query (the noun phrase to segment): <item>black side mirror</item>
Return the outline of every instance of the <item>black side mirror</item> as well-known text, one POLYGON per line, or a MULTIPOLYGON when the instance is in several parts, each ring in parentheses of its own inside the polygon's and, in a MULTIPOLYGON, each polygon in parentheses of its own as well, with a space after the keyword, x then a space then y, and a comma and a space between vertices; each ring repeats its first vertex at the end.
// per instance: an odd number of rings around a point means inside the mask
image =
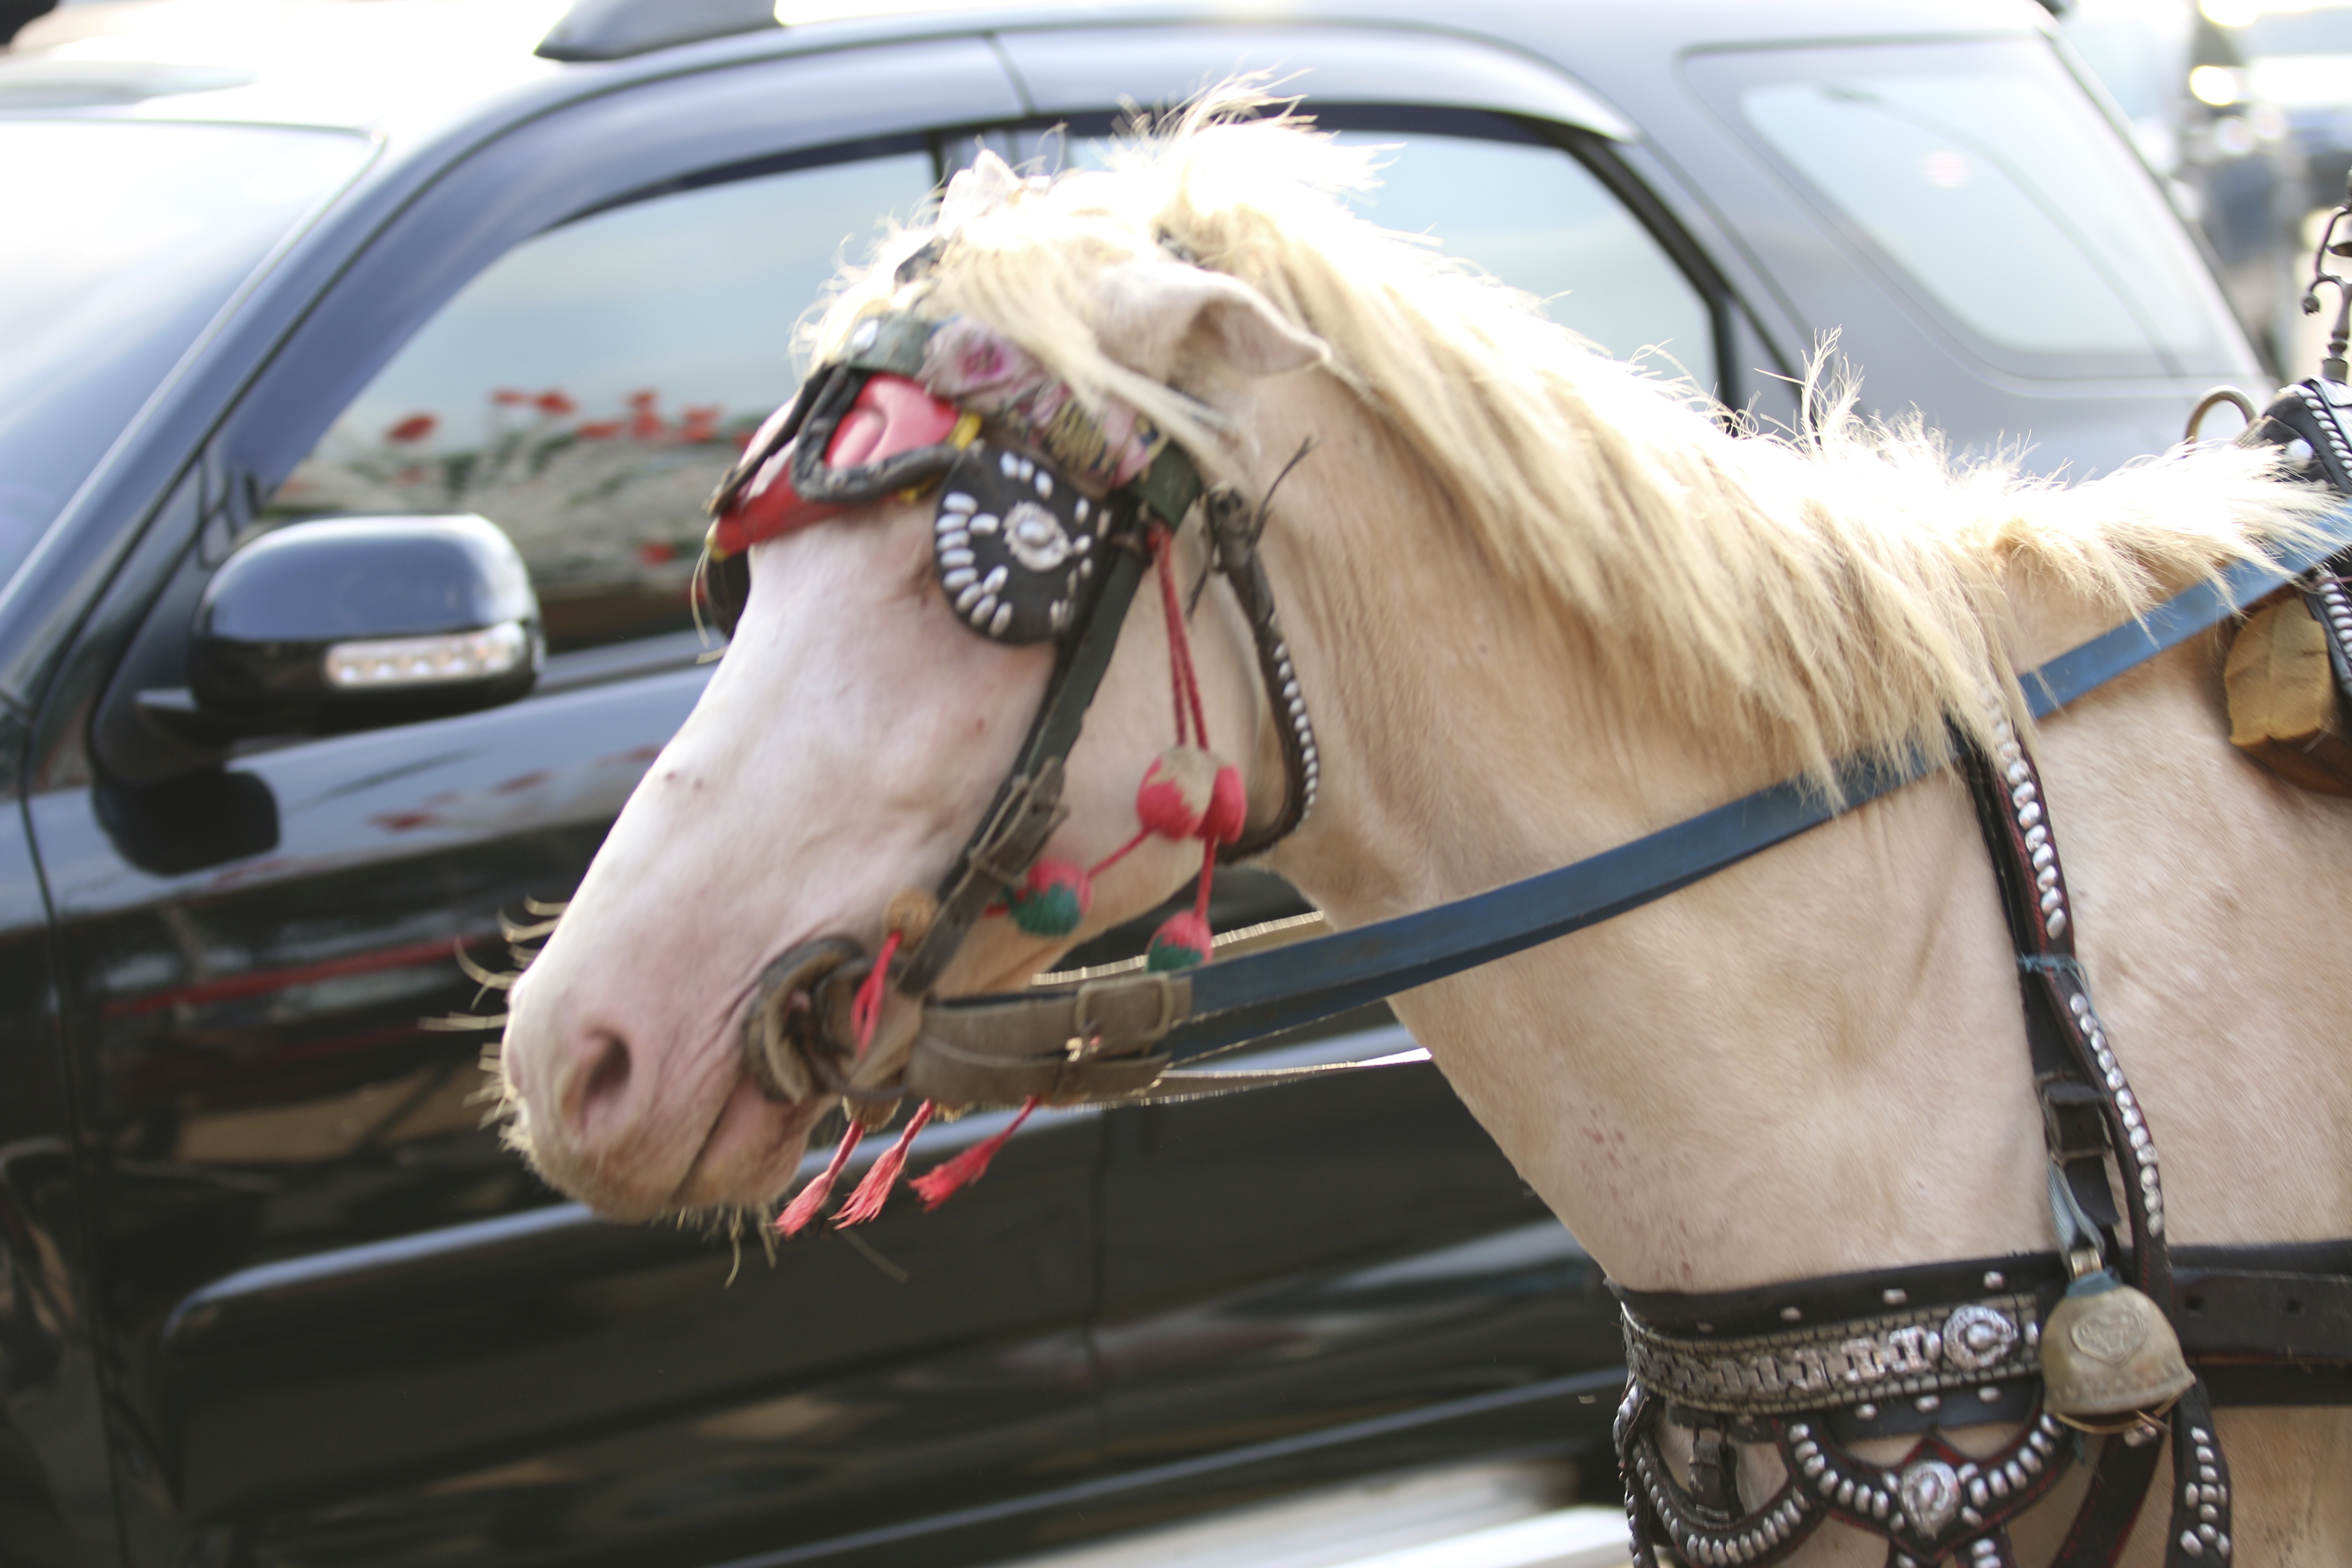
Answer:
POLYGON ((500 530, 480 517, 340 518, 292 524, 256 538, 225 560, 204 587, 188 634, 185 689, 142 689, 135 700, 144 716, 189 744, 217 745, 238 737, 367 728, 467 711, 511 700, 530 691, 544 658, 539 609, 524 562, 500 530))

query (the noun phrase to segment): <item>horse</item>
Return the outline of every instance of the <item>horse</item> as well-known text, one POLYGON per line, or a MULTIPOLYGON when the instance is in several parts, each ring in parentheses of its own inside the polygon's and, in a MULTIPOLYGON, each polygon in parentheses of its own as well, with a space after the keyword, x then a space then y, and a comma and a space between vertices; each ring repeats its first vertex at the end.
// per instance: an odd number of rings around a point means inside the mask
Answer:
MULTIPOLYGON (((1025 180, 987 163, 841 279, 806 331, 819 363, 887 313, 981 324, 1042 364, 1097 419, 1132 416, 1251 508, 1314 725, 1314 810, 1263 858, 1342 930, 1466 895, 1619 845, 1794 773, 1834 792, 1841 762, 2030 738, 2066 861, 2082 957, 2161 1150, 2175 1242, 2302 1241, 2352 1234, 2352 1079, 2339 1029, 2352 1005, 2352 810, 2273 776, 2230 746, 2220 679, 2227 631, 2196 637, 2034 726, 2015 675, 2183 587, 2311 536, 2326 499, 2238 446, 2188 447, 2070 486, 1951 459, 1926 430, 1860 418, 1848 390, 1799 433, 1758 433, 1679 383, 1606 356, 1515 292, 1423 240, 1381 231, 1348 204, 1377 170, 1301 120, 1229 92, 1128 143, 1107 168, 1025 180)), ((2053 1248, 2045 1155, 2011 944, 1968 788, 1948 767, 1612 922, 1395 997, 1395 1010, 1506 1155, 1613 1279, 1633 1291, 1719 1292, 1808 1277, 2053 1248)), ((875 952, 898 892, 939 879, 1013 764, 1056 665, 1054 645, 978 637, 936 578, 933 496, 895 491, 750 548, 751 593, 705 696, 629 800, 561 921, 513 989, 500 1068, 517 1142, 557 1187, 617 1218, 774 1205, 793 1183, 810 1131, 845 1086, 857 1118, 885 1114, 919 1032, 923 998, 887 992, 845 1085, 761 1083, 739 1047, 772 961, 821 937, 875 952)), ((1136 780, 1165 749, 1189 671, 1203 743, 1237 773, 1249 822, 1284 810, 1283 722, 1233 595, 1200 589, 1206 547, 1183 531, 1154 558, 1069 760, 1053 854, 1102 869, 1082 924, 1056 934, 982 919, 930 989, 942 998, 1019 986, 1087 937, 1154 907, 1203 871, 1200 843, 1136 833, 1136 780)), ((2240 1560, 2277 1565, 2352 1559, 2352 1418, 2335 1409, 2227 1409, 2240 1560)), ((1803 1542, 1802 1563, 1879 1561, 1885 1542, 1835 1521, 1803 1542)), ((2046 1559, 2080 1486, 2019 1521, 2018 1556, 2046 1559)), ((1787 1469, 1776 1450, 1739 1447, 1738 1494, 1769 1496, 1787 1469)), ((2161 1508, 2137 1523, 2124 1561, 2155 1563, 2166 1545, 2161 1508)), ((1947 1429, 1959 1453, 1994 1452, 2014 1420, 1947 1429)), ((1911 1440, 1877 1437, 1855 1451, 1892 1463, 1911 1440)), ((1670 1424, 1665 1448, 1687 1472, 1693 1436, 1670 1424)))

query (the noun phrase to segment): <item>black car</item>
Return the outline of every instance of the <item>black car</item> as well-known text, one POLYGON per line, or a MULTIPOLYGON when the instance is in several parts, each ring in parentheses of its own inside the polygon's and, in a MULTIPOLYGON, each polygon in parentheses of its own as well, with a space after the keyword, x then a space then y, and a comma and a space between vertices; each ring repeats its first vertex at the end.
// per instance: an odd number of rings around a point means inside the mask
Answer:
MULTIPOLYGON (((764 1250, 759 1237, 608 1225, 548 1192, 484 1124, 479 1034, 423 1022, 497 1013, 480 984, 576 882, 611 818, 709 675, 688 593, 706 493, 753 423, 793 389, 793 329, 835 261, 987 147, 1040 167, 1099 157, 1129 103, 1167 103, 1237 69, 1269 69, 1335 132, 1393 146, 1373 211, 1549 298, 1559 318, 1769 423, 1798 419, 1797 377, 1830 331, 1879 409, 1918 409, 1962 448, 2084 473, 2167 446, 2204 386, 2258 374, 2244 335, 2158 190, 2026 3, 1610 4, 1295 0, 1248 11, 1192 0, 828 17, 821 2, 592 0, 554 26, 536 0, 285 6, 247 37, 227 12, 71 5, 28 27, 0 75, 0 777, 16 807, 0 826, 0 1564, 968 1563, 1333 1479, 1496 1452, 1580 1462, 1592 1496, 1614 1489, 1605 1436, 1622 1376, 1615 1311, 1594 1267, 1521 1184, 1406 1037, 1383 1020, 1265 1048, 1283 1061, 1385 1056, 1391 1066, 1254 1096, 1038 1117, 954 1206, 764 1250), (461 712, 342 700, 226 712, 204 658, 259 547, 301 519, 385 517, 362 542, 470 514, 495 521, 529 565, 545 665, 527 699, 461 712)), ((331 605, 389 636, 394 573, 330 542, 266 596, 291 647, 331 605)), ((1280 888, 1233 879, 1227 926, 1286 908, 1280 888)))

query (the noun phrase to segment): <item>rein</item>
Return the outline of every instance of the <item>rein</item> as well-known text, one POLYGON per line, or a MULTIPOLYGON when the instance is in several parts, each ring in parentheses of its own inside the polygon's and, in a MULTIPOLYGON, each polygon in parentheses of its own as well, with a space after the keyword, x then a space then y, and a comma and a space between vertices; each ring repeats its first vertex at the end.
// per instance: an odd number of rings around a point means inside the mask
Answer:
MULTIPOLYGON (((1429 909, 1180 973, 1132 973, 1040 989, 929 1001, 908 1074, 908 1089, 951 1102, 1016 1103, 1035 1093, 1055 1103, 1135 1101, 1159 1084, 1174 1095, 1214 1090, 1221 1074, 1169 1069, 1488 963, 1610 920, 1703 879, 1952 763, 1949 753, 1893 761, 1850 760, 1836 770, 1842 801, 1805 780, 1793 778, 1576 863, 1429 909)), ((2021 682, 2034 716, 2040 719, 2234 614, 2352 542, 2352 505, 2328 521, 2326 542, 2285 553, 2274 563, 2244 562, 2025 674, 2021 682)))

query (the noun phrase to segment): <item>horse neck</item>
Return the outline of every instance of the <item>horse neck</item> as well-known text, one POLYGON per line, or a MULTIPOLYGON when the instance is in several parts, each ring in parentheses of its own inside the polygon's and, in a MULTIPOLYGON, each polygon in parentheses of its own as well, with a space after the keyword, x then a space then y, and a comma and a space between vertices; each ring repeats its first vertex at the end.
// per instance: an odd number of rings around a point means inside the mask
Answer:
MULTIPOLYGON (((1515 1165, 1614 1277, 1637 1289, 1726 1289, 1780 1278, 2045 1246, 2035 1117, 2008 951, 1969 805, 1958 786, 1941 779, 1911 789, 1608 925, 1399 998, 1396 1008, 1515 1165), (1925 1178, 1936 1185, 1933 1207, 1888 1200, 1925 1178)), ((1360 419, 1344 441, 1332 434, 1345 404, 1307 399, 1299 430, 1269 429, 1267 450, 1288 452, 1307 432, 1339 450, 1315 492, 1279 502, 1267 553, 1318 725, 1325 795, 1309 825, 1274 861, 1345 927, 1461 896, 1599 852, 1772 782, 1769 763, 1709 747, 1702 726, 1638 710, 1599 679, 1579 646, 1596 632, 1560 627, 1483 563, 1425 470, 1360 419)))

